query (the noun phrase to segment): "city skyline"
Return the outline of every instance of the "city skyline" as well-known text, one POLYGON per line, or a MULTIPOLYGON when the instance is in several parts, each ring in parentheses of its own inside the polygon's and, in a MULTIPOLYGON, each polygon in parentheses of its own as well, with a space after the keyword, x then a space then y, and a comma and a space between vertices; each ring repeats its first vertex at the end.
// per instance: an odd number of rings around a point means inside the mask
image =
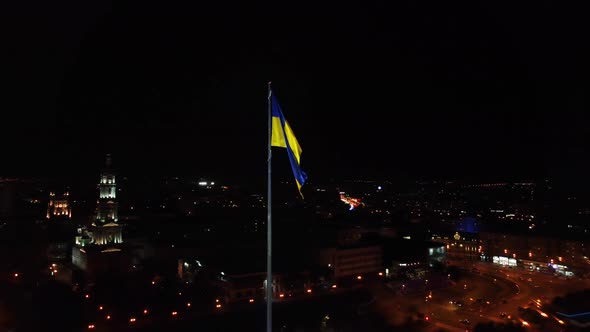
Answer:
POLYGON ((207 2, 31 0, 6 4, 0 14, 0 106, 2 110, 0 188, 0 331, 60 330, 64 332, 157 331, 328 331, 351 332, 532 331, 555 332, 587 330, 590 325, 590 178, 589 48, 585 44, 590 25, 585 8, 552 0, 532 2, 373 0, 334 2, 309 1, 207 2))

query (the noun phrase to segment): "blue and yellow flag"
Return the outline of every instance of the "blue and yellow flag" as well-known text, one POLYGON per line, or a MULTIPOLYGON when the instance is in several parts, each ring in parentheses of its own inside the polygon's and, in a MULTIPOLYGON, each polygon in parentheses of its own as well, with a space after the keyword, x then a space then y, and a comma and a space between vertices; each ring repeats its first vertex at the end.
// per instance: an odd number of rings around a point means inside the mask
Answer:
POLYGON ((300 169, 300 157, 302 150, 291 128, 285 118, 282 112, 277 99, 271 91, 271 107, 272 125, 271 146, 286 148, 299 192, 303 198, 301 188, 304 184, 308 176, 300 169))

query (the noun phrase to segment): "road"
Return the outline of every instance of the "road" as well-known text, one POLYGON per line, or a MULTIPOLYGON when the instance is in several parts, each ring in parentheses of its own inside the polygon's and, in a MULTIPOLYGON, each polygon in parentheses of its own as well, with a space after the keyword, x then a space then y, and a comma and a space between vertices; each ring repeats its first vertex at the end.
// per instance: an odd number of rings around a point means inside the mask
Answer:
MULTIPOLYGON (((516 268, 503 268, 487 263, 477 263, 474 267, 481 273, 504 279, 513 283, 518 286, 519 292, 504 304, 500 304, 496 311, 514 314, 518 313, 518 307, 530 307, 540 313, 544 312, 544 306, 551 301, 554 297, 581 290, 590 287, 590 281, 577 278, 567 279, 548 274, 516 268)), ((552 317, 549 313, 545 313, 549 324, 544 324, 542 331, 561 331, 564 327, 558 323, 558 318, 552 317)))
MULTIPOLYGON (((455 285, 439 289, 430 289, 425 285, 424 289, 414 294, 398 294, 385 287, 375 287, 376 301, 376 309, 387 318, 390 324, 401 325, 409 319, 416 319, 420 312, 428 317, 428 330, 434 331, 441 328, 451 331, 461 331, 472 330, 475 325, 491 321, 498 322, 507 322, 507 318, 501 318, 499 313, 504 312, 512 316, 512 320, 517 323, 522 323, 518 316, 518 307, 530 307, 540 313, 544 312, 542 306, 555 297, 590 287, 590 282, 576 278, 566 280, 538 272, 531 272, 521 269, 502 268, 497 265, 481 262, 470 262, 465 272, 455 285), (452 300, 462 301, 464 305, 460 307, 448 302, 452 300), (469 324, 460 323, 465 319, 469 319, 469 324), (538 304, 532 301, 540 300, 538 304), (431 297, 427 298, 430 293, 431 297)), ((546 313, 548 317, 544 319, 543 326, 529 326, 531 330, 556 331, 560 331, 564 328, 550 313, 546 313)))

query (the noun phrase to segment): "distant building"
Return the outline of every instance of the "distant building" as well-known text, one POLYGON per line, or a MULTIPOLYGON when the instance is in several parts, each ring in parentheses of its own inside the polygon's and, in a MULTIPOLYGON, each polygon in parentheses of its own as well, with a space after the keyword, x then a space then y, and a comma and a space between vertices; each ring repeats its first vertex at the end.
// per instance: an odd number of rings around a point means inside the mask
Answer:
POLYGON ((50 261, 55 262, 65 262, 68 257, 69 249, 71 249, 71 242, 69 243, 66 241, 62 241, 58 240, 52 240, 48 245, 47 252, 47 256, 50 261))
POLYGON ((481 259, 481 255, 484 254, 479 238, 478 234, 474 233, 457 231, 453 235, 452 233, 442 234, 432 234, 432 241, 438 242, 444 244, 446 248, 447 258, 470 261, 477 261, 481 259))
POLYGON ((89 227, 79 228, 76 237, 75 245, 72 251, 72 263, 79 268, 89 273, 112 272, 124 272, 130 266, 130 259, 123 250, 122 241, 122 226, 118 224, 118 208, 116 190, 116 177, 111 165, 111 156, 106 155, 106 167, 102 170, 98 186, 99 192, 95 219, 89 227))
POLYGON ((486 232, 482 232, 480 235, 482 250, 482 258, 500 265, 519 266, 530 270, 549 271, 566 275, 581 274, 588 273, 588 245, 587 241, 581 241, 560 239, 555 237, 524 235, 516 235, 486 232))
MULTIPOLYGON (((263 299, 265 294, 266 280, 267 274, 264 272, 250 273, 227 273, 221 272, 217 280, 214 284, 223 290, 223 298, 226 303, 237 302, 243 302, 258 299, 263 299)), ((273 273, 273 295, 276 299, 282 290, 278 282, 279 276, 277 273, 273 273)))
POLYGON ((368 245, 366 246, 361 245, 352 247, 336 247, 323 249, 320 254, 320 262, 323 266, 327 266, 333 270, 335 279, 361 276, 368 274, 376 274, 383 270, 382 261, 382 248, 378 245, 368 245))
POLYGON ((444 244, 439 242, 407 239, 401 238, 392 238, 386 240, 383 245, 384 255, 384 265, 386 268, 386 276, 390 277, 405 276, 411 279, 423 279, 428 275, 433 267, 438 266, 443 266, 446 259, 446 248, 444 244))
POLYGON ((327 268, 331 273, 333 278, 337 280, 348 279, 353 279, 371 274, 375 275, 383 270, 382 259, 383 261, 383 252, 381 242, 370 237, 366 230, 358 228, 345 228, 338 231, 335 237, 333 244, 320 249, 318 262, 322 268, 327 268))
POLYGON ((111 157, 107 154, 105 168, 102 170, 98 186, 99 190, 99 198, 97 202, 96 216, 95 221, 90 228, 92 243, 99 245, 122 243, 122 228, 118 223, 118 209, 116 183, 116 177, 111 165, 111 157))
POLYGON ((54 192, 50 192, 49 197, 48 207, 47 208, 46 219, 50 220, 63 219, 72 219, 72 211, 70 202, 69 197, 69 192, 65 192, 61 194, 57 194, 54 192))
MULTIPOLYGON (((264 257, 264 252, 245 249, 238 252, 231 251, 220 253, 203 255, 211 264, 199 259, 179 259, 177 268, 179 278, 186 282, 196 281, 209 283, 219 297, 219 304, 242 302, 246 303, 264 300, 267 274, 264 260, 250 259, 257 256, 264 257)), ((275 299, 281 299, 280 294, 286 292, 282 273, 273 270, 272 292, 275 299)))

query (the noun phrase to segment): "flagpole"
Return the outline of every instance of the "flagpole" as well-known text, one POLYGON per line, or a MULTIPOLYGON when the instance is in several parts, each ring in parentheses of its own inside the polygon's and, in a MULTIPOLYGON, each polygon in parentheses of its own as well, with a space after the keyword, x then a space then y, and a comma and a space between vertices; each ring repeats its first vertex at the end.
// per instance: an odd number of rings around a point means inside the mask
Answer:
POLYGON ((273 287, 272 278, 272 235, 271 190, 271 150, 272 128, 272 115, 271 106, 272 102, 271 98, 272 94, 271 87, 271 83, 269 80, 268 85, 268 144, 267 186, 267 260, 266 305, 266 332, 272 332, 272 285, 273 287))

